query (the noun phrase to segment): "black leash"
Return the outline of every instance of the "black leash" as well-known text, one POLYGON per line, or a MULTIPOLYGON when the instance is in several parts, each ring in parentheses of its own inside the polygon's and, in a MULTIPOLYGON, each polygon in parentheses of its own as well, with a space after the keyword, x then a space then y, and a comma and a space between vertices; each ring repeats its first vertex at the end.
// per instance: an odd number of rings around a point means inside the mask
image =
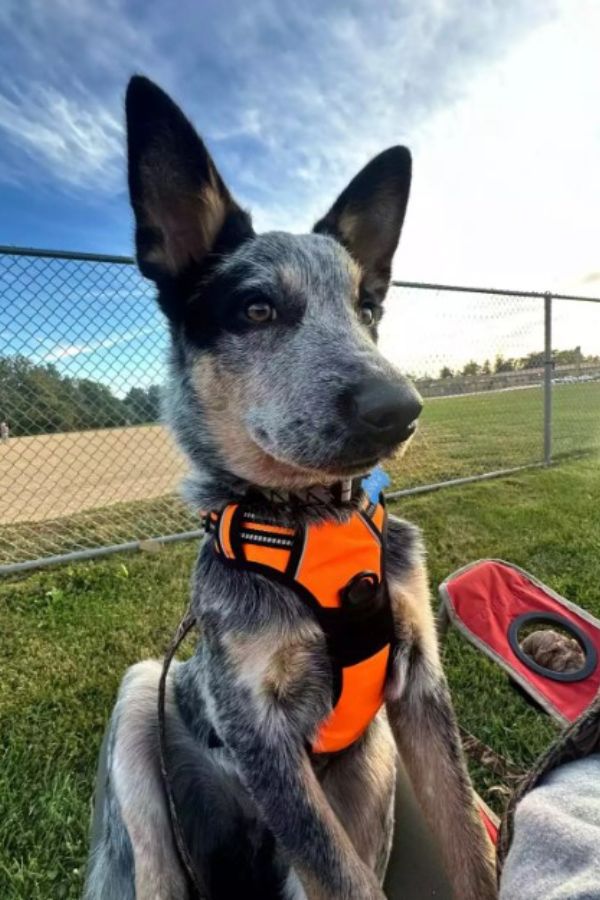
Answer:
POLYGON ((158 695, 159 755, 161 773, 168 804, 170 823, 180 861, 196 893, 197 900, 209 900, 207 891, 190 855, 177 810, 172 782, 167 763, 166 724, 165 707, 166 681, 169 668, 180 645, 196 624, 196 618, 188 607, 166 652, 159 682, 158 695))

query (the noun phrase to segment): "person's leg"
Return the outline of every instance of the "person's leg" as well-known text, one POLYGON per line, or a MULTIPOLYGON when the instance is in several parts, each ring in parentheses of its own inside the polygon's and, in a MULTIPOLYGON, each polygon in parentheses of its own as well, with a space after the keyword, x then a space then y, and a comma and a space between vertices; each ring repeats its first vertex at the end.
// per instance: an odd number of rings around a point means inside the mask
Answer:
POLYGON ((594 754, 585 758, 570 762, 552 771, 529 793, 517 805, 514 818, 513 840, 504 865, 500 889, 500 900, 597 900, 600 896, 600 754, 594 754))

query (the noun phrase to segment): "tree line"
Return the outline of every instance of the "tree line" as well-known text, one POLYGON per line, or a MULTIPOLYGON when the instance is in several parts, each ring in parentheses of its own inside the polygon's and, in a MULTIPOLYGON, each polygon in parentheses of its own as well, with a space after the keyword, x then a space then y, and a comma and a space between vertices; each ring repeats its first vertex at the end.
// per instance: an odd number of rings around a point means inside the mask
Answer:
MULTIPOLYGON (((39 364, 22 355, 0 357, 0 420, 8 423, 11 435, 30 435, 154 423, 159 419, 160 389, 156 384, 146 388, 132 387, 123 398, 117 397, 108 386, 88 378, 77 378, 61 374, 54 364, 39 364)), ((542 352, 533 352, 519 358, 506 358, 498 354, 494 361, 486 360, 482 363, 472 360, 459 369, 454 370, 447 366, 442 367, 438 376, 440 380, 464 376, 488 375, 542 368, 544 361, 542 352)), ((600 364, 600 356, 583 355, 580 346, 570 350, 555 351, 553 357, 556 366, 588 364, 600 364)))
MULTIPOLYGON (((544 364, 544 351, 530 353, 525 356, 517 358, 506 358, 499 354, 492 363, 488 358, 481 364, 474 360, 469 361, 460 369, 452 369, 446 365, 440 369, 439 378, 444 379, 463 376, 488 375, 542 368, 544 364)), ((600 364, 600 355, 584 355, 579 346, 572 349, 553 351, 553 359, 555 366, 581 365, 585 363, 592 364, 600 364)))
POLYGON ((72 431, 151 423, 159 418, 160 394, 159 387, 155 385, 146 388, 132 387, 123 398, 117 397, 108 386, 88 378, 76 378, 61 374, 54 364, 39 364, 23 356, 0 357, 0 421, 7 421, 12 436, 72 431))

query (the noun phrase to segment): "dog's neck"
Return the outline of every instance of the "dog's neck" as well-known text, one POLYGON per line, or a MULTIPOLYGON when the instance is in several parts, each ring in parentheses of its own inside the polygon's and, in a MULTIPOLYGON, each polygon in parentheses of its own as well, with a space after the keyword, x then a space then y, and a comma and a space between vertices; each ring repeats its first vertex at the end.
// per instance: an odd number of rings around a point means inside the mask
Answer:
POLYGON ((230 473, 220 473, 220 477, 200 477, 198 473, 190 477, 184 484, 184 497, 197 510, 204 512, 221 509, 229 503, 243 503, 245 507, 259 515, 263 515, 281 522, 301 524, 328 520, 343 521, 360 505, 364 497, 364 492, 361 486, 362 478, 346 479, 328 485, 318 484, 296 490, 266 488, 253 485, 236 478, 230 473))

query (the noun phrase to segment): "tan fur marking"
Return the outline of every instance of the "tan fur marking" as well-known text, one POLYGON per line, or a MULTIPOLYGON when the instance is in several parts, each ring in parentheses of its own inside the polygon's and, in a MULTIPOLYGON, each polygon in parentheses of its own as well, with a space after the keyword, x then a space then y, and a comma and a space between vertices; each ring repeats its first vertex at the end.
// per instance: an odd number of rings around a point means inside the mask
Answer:
POLYGON ((383 877, 387 860, 389 833, 385 827, 380 827, 390 812, 390 805, 394 791, 395 777, 396 749, 383 709, 372 724, 366 739, 368 743, 364 753, 349 756, 344 764, 326 767, 322 777, 322 788, 335 813, 345 829, 353 845, 363 862, 379 876, 383 877), (379 827, 372 827, 375 822, 379 827))
POLYGON ((205 353, 193 366, 192 382, 206 412, 205 421, 229 469, 240 477, 260 486, 287 489, 301 488, 316 483, 333 483, 337 476, 312 469, 304 469, 277 459, 260 448, 249 436, 244 425, 244 411, 247 405, 245 398, 251 396, 252 388, 238 375, 234 376, 218 366, 214 358, 205 353))
POLYGON ((428 824, 437 837, 454 890, 454 895, 461 900, 491 900, 496 897, 492 864, 492 850, 476 810, 472 789, 457 750, 449 752, 451 745, 459 740, 449 714, 440 713, 440 704, 451 702, 443 699, 439 689, 444 683, 439 654, 434 618, 430 603, 426 567, 419 563, 404 580, 390 583, 392 611, 400 633, 415 641, 424 656, 426 665, 399 673, 398 680, 406 679, 406 684, 388 693, 388 716, 396 742, 428 824))
POLYGON ((294 634, 283 639, 281 635, 270 630, 253 635, 228 635, 225 641, 229 657, 239 670, 245 682, 251 683, 255 690, 264 695, 282 699, 292 686, 303 680, 309 672, 315 644, 319 639, 317 627, 307 624, 303 629, 296 629, 294 634))
POLYGON ((162 236, 162 241, 146 254, 146 260, 156 264, 175 275, 191 260, 201 260, 211 249, 217 236, 223 225, 230 199, 213 183, 206 184, 201 191, 190 191, 188 184, 175 182, 171 169, 165 166, 163 160, 154 160, 150 157, 141 170, 145 186, 144 193, 145 199, 144 208, 146 224, 157 230, 162 236))
POLYGON ((415 567, 403 582, 395 581, 390 582, 390 595, 393 614, 400 634, 406 630, 407 625, 420 646, 429 663, 441 671, 437 636, 434 617, 431 605, 427 570, 425 565, 421 563, 415 567))
MULTIPOLYGON (((354 870, 353 885, 356 891, 352 896, 366 900, 385 900, 384 895, 379 886, 377 878, 360 859, 349 837, 329 804, 321 786, 316 777, 308 758, 306 758, 303 765, 306 790, 311 803, 318 810, 323 821, 335 836, 336 846, 340 848, 342 857, 345 861, 349 871, 354 870)), ((309 900, 339 900, 339 894, 335 894, 316 879, 314 873, 296 863, 295 869, 309 900)))
POLYGON ((363 276, 363 270, 360 264, 352 257, 350 257, 349 265, 352 282, 353 291, 356 296, 358 294, 363 276))
POLYGON ((283 699, 293 685, 298 683, 310 670, 311 653, 309 648, 300 644, 289 646, 276 652, 272 657, 271 661, 265 673, 265 689, 279 699, 283 699))
POLYGON ((382 238, 389 229, 395 229, 399 218, 400 210, 397 197, 385 187, 381 187, 371 199, 369 211, 356 211, 347 208, 342 211, 338 220, 338 227, 343 237, 358 253, 360 260, 366 259, 359 251, 369 250, 369 256, 377 257, 383 253, 382 238))
POLYGON ((352 255, 363 266, 363 280, 370 290, 385 292, 389 284, 391 259, 395 249, 401 223, 400 210, 397 197, 385 188, 380 188, 379 193, 373 198, 368 211, 356 211, 351 208, 342 210, 337 221, 337 227, 352 255))
POLYGON ((239 407, 239 401, 236 402, 236 394, 238 390, 238 380, 228 376, 218 365, 214 357, 208 354, 204 354, 194 363, 192 375, 193 383, 197 394, 208 415, 225 412, 233 407, 233 411, 237 411, 239 407))
POLYGON ((289 265, 281 265, 278 269, 278 273, 280 285, 283 290, 291 293, 295 293, 301 291, 303 286, 302 274, 296 267, 289 265))
POLYGON ((280 463, 266 453, 249 437, 243 424, 244 397, 248 390, 242 377, 231 375, 226 371, 218 367, 213 357, 205 354, 194 366, 193 375, 194 386, 206 412, 205 421, 229 469, 241 477, 262 485, 274 485, 281 476, 289 478, 292 467, 280 463))
POLYGON ((338 227, 341 234, 345 241, 352 247, 356 243, 361 230, 362 218, 359 214, 344 210, 341 214, 338 221, 338 227))
POLYGON ((493 900, 496 896, 493 877, 494 851, 481 822, 473 795, 467 796, 456 791, 457 772, 440 743, 443 737, 415 722, 405 721, 405 728, 408 734, 399 742, 403 759, 428 824, 439 841, 447 870, 454 888, 454 895, 461 900, 493 900))
POLYGON ((207 252, 211 249, 217 236, 223 225, 227 209, 227 205, 223 197, 216 187, 212 185, 206 185, 199 198, 202 208, 200 224, 204 240, 204 246, 207 252))

